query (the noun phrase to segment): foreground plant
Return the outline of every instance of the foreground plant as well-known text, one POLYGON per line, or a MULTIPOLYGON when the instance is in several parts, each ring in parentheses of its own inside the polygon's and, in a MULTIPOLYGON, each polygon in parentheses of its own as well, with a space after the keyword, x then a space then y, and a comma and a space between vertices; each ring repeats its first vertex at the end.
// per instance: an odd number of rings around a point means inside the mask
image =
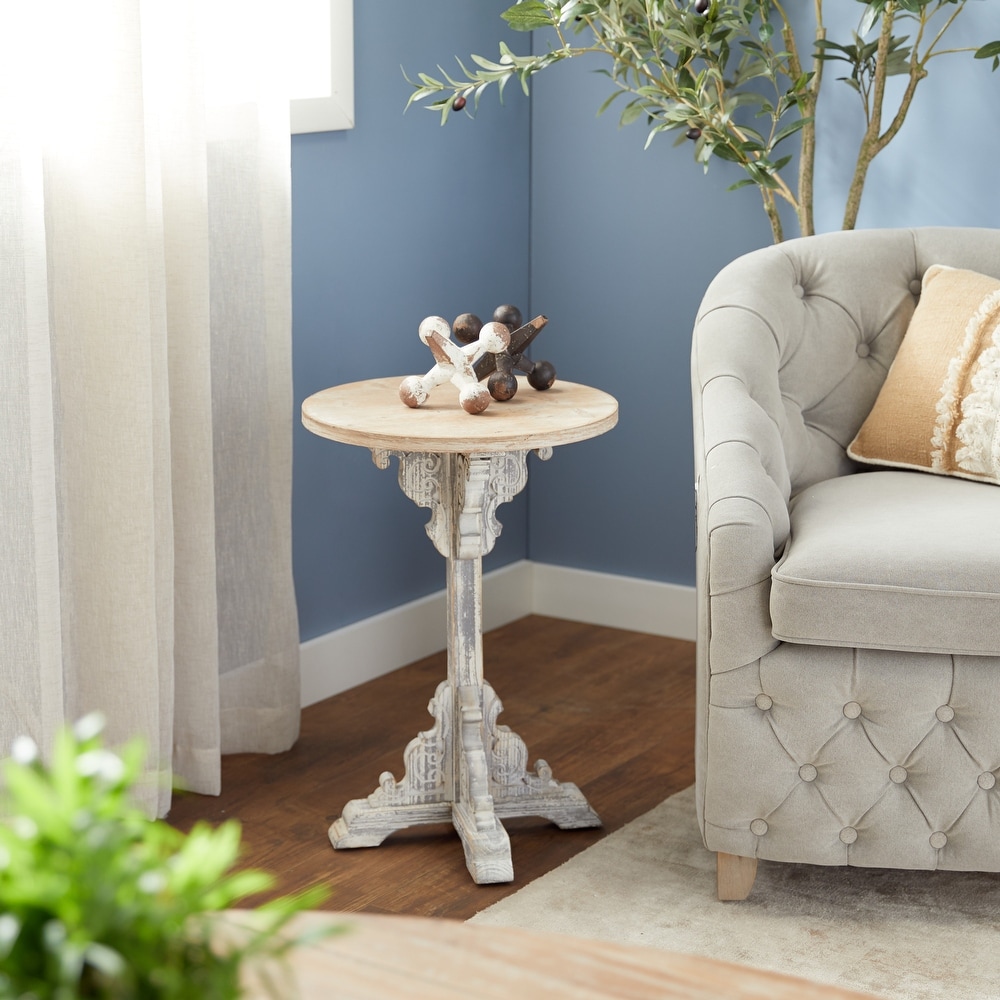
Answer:
POLYGON ((613 87, 600 112, 622 97, 621 124, 644 121, 648 129, 647 146, 659 132, 679 131, 679 142, 692 141, 696 159, 707 169, 712 156, 737 164, 747 176, 733 187, 752 185, 759 189, 775 242, 784 236, 779 204, 784 202, 794 210, 802 236, 814 233, 813 192, 816 146, 816 111, 826 63, 843 63, 847 74, 838 78, 857 91, 865 125, 844 210, 843 229, 855 227, 869 166, 900 130, 933 58, 965 51, 1000 66, 1000 40, 967 49, 945 49, 945 37, 971 0, 855 0, 863 6, 857 31, 840 43, 828 39, 822 0, 813 0, 812 24, 805 42, 786 9, 799 0, 596 0, 520 0, 501 15, 516 30, 552 29, 555 40, 544 54, 517 56, 501 41, 498 62, 473 54, 471 70, 459 59, 460 78, 419 73, 408 105, 423 101, 446 122, 453 111, 476 107, 483 92, 493 85, 501 92, 515 77, 527 94, 529 78, 557 63, 586 55, 606 56, 604 72, 613 87), (906 76, 905 90, 893 108, 887 107, 887 77, 906 76))
POLYGON ((279 959, 294 943, 275 935, 297 911, 314 906, 326 895, 321 888, 260 907, 256 928, 237 943, 221 944, 214 922, 217 912, 270 887, 273 879, 263 871, 232 871, 239 853, 240 827, 234 820, 213 828, 200 823, 187 836, 162 821, 152 821, 130 801, 130 790, 139 779, 143 755, 141 745, 134 742, 119 756, 102 747, 100 717, 89 716, 58 736, 49 766, 44 765, 32 740, 20 737, 3 769, 9 819, 0 822, 0 998, 71 1000, 78 998, 228 998, 240 996, 240 969, 248 959, 279 959))

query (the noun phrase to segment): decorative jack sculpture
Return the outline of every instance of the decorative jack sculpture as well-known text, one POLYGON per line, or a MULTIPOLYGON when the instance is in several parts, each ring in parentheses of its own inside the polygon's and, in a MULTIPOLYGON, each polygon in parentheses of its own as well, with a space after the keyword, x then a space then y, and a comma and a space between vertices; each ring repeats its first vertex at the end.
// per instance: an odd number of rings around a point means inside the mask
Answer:
POLYGON ((492 399, 505 402, 514 396, 519 386, 514 371, 525 372, 530 386, 540 391, 550 388, 557 377, 554 366, 548 361, 533 362, 524 357, 526 350, 548 321, 542 314, 523 326, 521 311, 513 305, 501 305, 494 312, 492 322, 485 324, 474 314, 464 313, 457 317, 451 327, 443 318, 435 316, 424 318, 417 333, 431 351, 437 363, 425 376, 409 376, 400 384, 399 397, 408 407, 417 408, 423 404, 433 388, 448 381, 458 386, 461 406, 471 414, 484 412, 492 399), (463 346, 459 347, 449 339, 452 333, 463 346), (484 379, 488 379, 486 387, 478 384, 484 379))
POLYGON ((449 381, 458 387, 460 405, 470 414, 482 413, 489 405, 492 397, 487 387, 482 385, 474 369, 475 362, 487 354, 498 354, 506 350, 510 342, 510 330, 501 322, 492 322, 481 326, 472 342, 460 347, 449 339, 451 329, 444 318, 434 316, 423 319, 417 331, 420 338, 429 348, 436 361, 434 367, 423 376, 409 376, 399 385, 400 400, 411 408, 417 408, 425 402, 432 389, 449 381))
MULTIPOLYGON (((533 340, 549 321, 542 314, 523 326, 521 312, 515 306, 505 305, 497 308, 494 313, 494 322, 502 322, 511 330, 509 347, 504 351, 493 355, 484 355, 474 365, 476 375, 480 380, 488 377, 487 385, 491 396, 498 401, 511 400, 519 386, 513 371, 520 371, 526 374, 530 385, 536 390, 543 391, 551 387, 555 380, 556 374, 554 366, 548 361, 533 362, 523 355, 533 340)), ((477 322, 477 317, 465 314, 456 321, 456 336, 461 328, 458 322, 466 317, 477 322)))

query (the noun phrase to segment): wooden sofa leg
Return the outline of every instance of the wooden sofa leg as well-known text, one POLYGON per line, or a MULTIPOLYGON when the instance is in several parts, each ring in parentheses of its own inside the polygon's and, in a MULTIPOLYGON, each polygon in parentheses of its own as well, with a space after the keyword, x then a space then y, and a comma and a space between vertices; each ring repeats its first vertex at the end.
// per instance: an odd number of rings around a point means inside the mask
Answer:
POLYGON ((718 852, 717 857, 717 887, 719 901, 737 901, 746 899, 752 888, 755 879, 758 859, 718 852))

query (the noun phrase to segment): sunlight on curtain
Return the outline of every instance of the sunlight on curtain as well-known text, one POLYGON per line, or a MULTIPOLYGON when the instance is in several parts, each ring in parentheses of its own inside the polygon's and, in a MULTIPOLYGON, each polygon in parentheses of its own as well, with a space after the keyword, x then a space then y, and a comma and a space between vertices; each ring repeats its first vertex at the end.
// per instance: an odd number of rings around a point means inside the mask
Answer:
MULTIPOLYGON (((298 732, 298 634, 291 573, 290 176, 287 98, 260 78, 257 99, 234 107, 206 108, 203 66, 221 56, 203 49, 199 32, 205 1, 79 0, 0 2, 0 309, 3 355, 0 371, 0 466, 3 470, 3 550, 0 565, 0 748, 25 732, 47 747, 59 725, 97 708, 105 713, 112 742, 142 734, 149 748, 149 808, 163 814, 169 805, 171 775, 198 792, 219 792, 221 751, 282 751, 298 732)), ((265 37, 257 63, 267 66, 265 37)))

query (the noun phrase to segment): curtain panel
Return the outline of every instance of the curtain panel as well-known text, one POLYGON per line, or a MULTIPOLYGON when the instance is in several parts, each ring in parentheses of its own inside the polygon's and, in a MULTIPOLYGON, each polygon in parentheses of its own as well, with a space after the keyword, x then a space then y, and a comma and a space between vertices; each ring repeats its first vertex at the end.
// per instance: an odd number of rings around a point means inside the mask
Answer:
POLYGON ((214 53, 205 50, 197 1, 35 0, 0 7, 0 465, 3 475, 0 569, 0 754, 17 735, 30 734, 45 751, 59 727, 95 709, 105 714, 110 745, 141 735, 147 746, 146 804, 152 814, 168 811, 173 780, 196 792, 219 793, 221 752, 286 750, 298 736, 298 633, 291 569, 290 159, 287 99, 262 82, 257 96, 235 107, 208 107, 201 70, 214 53))

